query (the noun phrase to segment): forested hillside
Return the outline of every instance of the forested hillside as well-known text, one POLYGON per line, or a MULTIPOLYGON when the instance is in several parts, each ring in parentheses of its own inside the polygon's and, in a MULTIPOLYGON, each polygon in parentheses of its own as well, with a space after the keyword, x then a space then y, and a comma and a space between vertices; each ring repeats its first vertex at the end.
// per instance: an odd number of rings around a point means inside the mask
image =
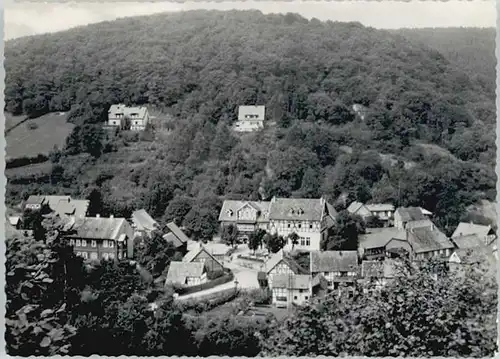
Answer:
POLYGON ((456 65, 467 73, 472 78, 483 84, 493 97, 495 96, 496 81, 495 70, 496 66, 495 45, 495 38, 496 32, 494 28, 427 28, 423 29, 405 29, 393 30, 393 32, 424 44, 442 53, 452 64, 456 65))
POLYGON ((51 167, 41 174, 9 174, 8 201, 15 201, 36 190, 47 193, 65 190, 76 195, 98 194, 104 209, 117 215, 127 215, 132 209, 143 206, 158 219, 184 218, 184 223, 198 238, 209 238, 216 229, 216 219, 222 198, 267 198, 273 195, 326 196, 334 202, 341 194, 363 201, 391 201, 398 205, 420 205, 437 214, 437 224, 448 230, 454 227, 467 206, 483 198, 493 200, 495 195, 494 148, 495 107, 493 94, 477 79, 436 50, 402 36, 352 23, 309 21, 297 15, 264 15, 257 11, 192 11, 132 18, 92 25, 54 34, 17 39, 6 43, 6 111, 34 117, 52 111, 71 111, 69 118, 76 126, 63 151, 51 153, 51 167), (127 134, 107 135, 99 128, 111 103, 147 104, 170 118, 171 130, 163 130, 158 122, 155 138, 127 134), (236 117, 237 105, 264 104, 268 119, 277 124, 263 132, 239 137, 230 132, 229 125, 236 117), (363 120, 352 111, 352 104, 361 104, 369 108, 363 120))

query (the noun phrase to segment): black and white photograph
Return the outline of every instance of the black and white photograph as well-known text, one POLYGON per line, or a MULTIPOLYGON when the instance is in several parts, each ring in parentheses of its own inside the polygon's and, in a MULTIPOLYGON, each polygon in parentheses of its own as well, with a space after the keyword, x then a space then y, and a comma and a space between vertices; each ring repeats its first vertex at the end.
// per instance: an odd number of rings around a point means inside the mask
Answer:
POLYGON ((496 2, 478 1, 380 1, 114 2, 42 3, 9 1, 4 4, 5 246, 5 353, 10 356, 70 356, 311 357, 322 356, 411 357, 493 357, 498 351, 496 77, 496 2))

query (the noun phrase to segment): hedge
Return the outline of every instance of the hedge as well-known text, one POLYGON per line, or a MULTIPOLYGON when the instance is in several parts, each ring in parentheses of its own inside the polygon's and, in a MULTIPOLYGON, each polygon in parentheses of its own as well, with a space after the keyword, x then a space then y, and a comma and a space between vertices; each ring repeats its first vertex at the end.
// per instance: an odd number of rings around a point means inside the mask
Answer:
POLYGON ((224 284, 233 280, 235 275, 228 269, 226 269, 226 273, 216 279, 203 283, 199 285, 187 287, 174 287, 176 293, 180 295, 185 295, 190 294, 208 289, 210 289, 219 285, 224 284))
POLYGON ((238 258, 251 261, 263 263, 266 261, 264 260, 259 258, 246 256, 244 255, 239 255, 238 258))
POLYGON ((193 310, 199 313, 210 310, 231 301, 240 295, 240 290, 234 288, 230 288, 223 291, 215 293, 208 295, 199 299, 194 299, 175 303, 182 311, 193 310))
POLYGON ((12 168, 23 167, 28 165, 40 163, 48 161, 48 157, 42 154, 40 154, 34 157, 29 157, 25 156, 17 158, 13 158, 6 161, 6 168, 12 168))

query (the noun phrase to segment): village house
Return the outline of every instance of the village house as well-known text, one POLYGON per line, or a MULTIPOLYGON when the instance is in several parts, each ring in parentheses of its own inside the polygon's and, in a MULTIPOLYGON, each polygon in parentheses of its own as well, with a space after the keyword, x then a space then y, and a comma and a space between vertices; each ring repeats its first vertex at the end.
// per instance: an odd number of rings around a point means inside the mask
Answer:
POLYGON ((360 257, 368 260, 377 259, 396 257, 409 254, 411 252, 411 248, 407 240, 407 236, 406 231, 393 227, 386 228, 380 228, 368 229, 366 234, 359 235, 359 243, 358 248, 360 257))
POLYGON ((276 307, 289 308, 294 305, 300 306, 306 304, 312 296, 312 286, 311 277, 308 275, 282 274, 274 275, 272 291, 272 302, 276 307))
POLYGON ((186 263, 191 263, 198 262, 204 264, 207 272, 212 273, 220 272, 224 271, 224 267, 222 263, 220 263, 204 246, 200 245, 198 247, 190 251, 183 257, 182 261, 186 263))
POLYGON ((422 208, 418 207, 398 207, 394 213, 394 227, 401 229, 406 229, 406 225, 408 222, 417 221, 428 219, 432 213, 422 208))
POLYGON ((8 219, 9 223, 14 229, 19 230, 22 228, 22 218, 19 216, 9 216, 8 219))
POLYGON ((172 243, 172 244, 178 252, 187 253, 187 244, 189 239, 183 231, 173 222, 169 222, 166 226, 169 232, 163 235, 163 238, 168 242, 172 243))
POLYGON ((273 284, 273 280, 274 276, 283 274, 290 275, 295 275, 306 274, 308 271, 301 267, 297 262, 281 249, 281 250, 276 253, 266 262, 265 267, 266 271, 267 285, 272 288, 273 284))
POLYGON ((359 277, 359 268, 357 251, 326 251, 322 252, 316 251, 310 252, 310 272, 313 277, 321 273, 326 280, 329 291, 335 291, 340 294, 346 290, 350 293, 359 277))
POLYGON ((296 233, 299 237, 298 243, 294 245, 290 240, 286 244, 285 249, 319 250, 321 239, 327 236, 327 230, 335 224, 336 210, 323 198, 314 199, 296 198, 281 198, 273 197, 270 202, 233 201, 228 199, 224 202, 218 218, 222 227, 232 224, 236 226, 242 237, 246 237, 259 228, 267 231, 272 234, 277 234, 286 238, 292 233, 296 233))
POLYGON ((294 244, 290 239, 286 242, 285 249, 314 250, 320 250, 320 244, 322 239, 326 238, 328 229, 335 225, 335 218, 337 214, 334 208, 323 198, 315 199, 293 198, 279 198, 273 197, 270 204, 269 215, 269 232, 287 238, 290 234, 295 233, 299 236, 298 244, 294 244))
POLYGON ((378 290, 382 288, 390 281, 396 276, 396 261, 389 259, 381 261, 379 260, 364 260, 361 264, 361 275, 360 282, 365 285, 364 291, 368 293, 373 290, 378 290))
POLYGON ((407 240, 411 247, 411 257, 417 260, 421 260, 438 257, 444 257, 448 258, 452 253, 455 247, 452 241, 431 222, 430 226, 420 227, 413 227, 406 230, 407 236, 407 240))
POLYGON ((129 258, 133 258, 133 245, 134 233, 132 228, 125 218, 115 218, 112 216, 108 218, 100 217, 88 217, 76 219, 74 217, 65 230, 65 237, 73 247, 75 253, 80 256, 86 259, 101 260, 129 258))
POLYGON ((238 132, 250 132, 257 131, 264 128, 265 112, 265 106, 239 106, 238 113, 238 118, 233 129, 238 132))
POLYGON ((115 104, 110 107, 108 114, 108 119, 107 126, 113 127, 124 128, 130 126, 130 130, 135 131, 141 131, 145 130, 148 124, 150 119, 148 109, 145 107, 129 107, 122 104, 115 104))
POLYGON ((496 275, 497 262, 497 258, 493 252, 492 252, 490 247, 484 246, 473 248, 464 248, 456 249, 448 259, 448 266, 450 270, 454 271, 463 269, 468 266, 472 266, 483 265, 495 272, 494 274, 496 275))
POLYGON ((240 238, 248 238, 249 235, 257 229, 267 230, 269 222, 269 210, 270 202, 260 201, 262 202, 250 201, 225 200, 219 215, 219 221, 222 228, 231 224, 236 226, 238 230, 240 238))
POLYGON ((167 285, 171 284, 185 286, 193 286, 202 284, 207 282, 207 273, 206 268, 203 262, 180 262, 174 261, 170 263, 165 284, 167 285))
POLYGON ((384 223, 384 226, 388 226, 392 223, 394 214, 394 206, 391 204, 380 203, 368 204, 364 204, 360 202, 354 201, 348 206, 347 211, 351 214, 360 216, 365 221, 372 217, 376 218, 384 223))
POLYGON ((158 229, 158 223, 149 215, 145 209, 141 209, 133 212, 131 216, 131 221, 132 227, 135 231, 135 235, 136 237, 145 235, 150 236, 154 230, 158 229))
POLYGON ((34 195, 30 195, 26 201, 24 203, 24 209, 33 211, 42 209, 42 206, 46 204, 46 201, 45 196, 34 195))
POLYGON ((453 241, 458 240, 462 242, 465 241, 458 238, 462 237, 466 237, 473 238, 468 236, 474 235, 482 241, 484 245, 486 245, 496 238, 496 234, 494 230, 491 226, 487 225, 482 225, 471 223, 461 222, 457 227, 451 237, 453 241))

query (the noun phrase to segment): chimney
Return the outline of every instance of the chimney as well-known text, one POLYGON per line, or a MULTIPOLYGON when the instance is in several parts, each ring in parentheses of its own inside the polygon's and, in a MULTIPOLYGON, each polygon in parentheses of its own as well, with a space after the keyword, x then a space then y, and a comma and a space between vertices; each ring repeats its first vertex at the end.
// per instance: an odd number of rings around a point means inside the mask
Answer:
POLYGON ((110 217, 108 218, 113 219, 114 217, 114 215, 110 215, 110 217))
POLYGON ((96 214, 96 218, 100 218, 100 214, 96 214))

